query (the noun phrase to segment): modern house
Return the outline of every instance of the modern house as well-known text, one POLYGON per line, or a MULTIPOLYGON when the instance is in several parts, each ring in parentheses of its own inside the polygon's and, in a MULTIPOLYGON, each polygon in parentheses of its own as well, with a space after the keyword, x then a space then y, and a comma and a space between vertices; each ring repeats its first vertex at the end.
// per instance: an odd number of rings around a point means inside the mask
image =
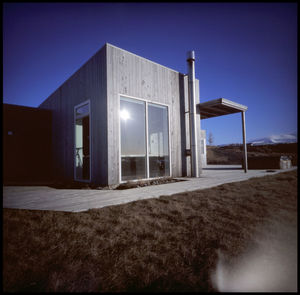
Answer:
MULTIPOLYGON (((199 177, 202 172, 202 167, 206 165, 206 144, 205 131, 200 128, 200 117, 208 118, 241 111, 244 126, 244 113, 248 108, 225 99, 219 99, 200 104, 199 97, 199 80, 195 79, 194 51, 189 52, 187 58, 188 74, 181 73, 107 43, 38 107, 42 110, 50 111, 52 115, 52 161, 53 173, 57 180, 87 182, 100 185, 110 185, 132 180, 166 177, 177 177, 184 176, 199 177)), ((244 131, 244 147, 246 147, 244 131)), ((244 165, 246 173, 247 165, 244 165)))

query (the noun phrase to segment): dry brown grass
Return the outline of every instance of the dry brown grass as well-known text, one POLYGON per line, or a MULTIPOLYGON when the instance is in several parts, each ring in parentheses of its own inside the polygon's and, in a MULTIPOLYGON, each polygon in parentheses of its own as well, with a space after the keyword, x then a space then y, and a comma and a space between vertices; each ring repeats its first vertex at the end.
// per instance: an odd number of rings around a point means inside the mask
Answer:
MULTIPOLYGON (((240 145, 214 146, 207 146, 207 164, 219 164, 223 165, 230 164, 234 164, 241 165, 243 158, 243 147, 240 143, 240 145)), ((276 144, 262 145, 252 146, 249 144, 247 144, 247 151, 248 157, 265 156, 263 157, 275 156, 279 157, 285 155, 289 156, 292 161, 292 165, 297 166, 298 156, 298 143, 290 143, 288 144, 276 144)))
POLYGON ((68 213, 49 211, 39 211, 8 209, 3 209, 3 291, 162 291, 215 291, 211 279, 211 274, 216 269, 218 249, 222 251, 229 261, 233 261, 255 242, 254 238, 263 226, 271 222, 284 223, 296 231, 297 209, 297 170, 245 181, 222 185, 214 188, 145 200, 78 213, 68 213))

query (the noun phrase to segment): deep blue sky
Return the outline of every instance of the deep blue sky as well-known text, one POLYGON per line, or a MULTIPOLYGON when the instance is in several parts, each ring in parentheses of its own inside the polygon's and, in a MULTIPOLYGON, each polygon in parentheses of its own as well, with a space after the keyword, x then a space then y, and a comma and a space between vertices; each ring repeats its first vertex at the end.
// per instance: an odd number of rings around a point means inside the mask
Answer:
MULTIPOLYGON (((200 101, 204 102, 216 98, 223 97, 248 106, 246 117, 247 140, 277 134, 297 131, 297 3, 280 3, 181 3, 4 3, 3 8, 3 102, 36 107, 54 91, 107 42, 180 72, 187 73, 186 52, 194 49, 196 57, 196 76, 200 81, 200 101)), ((214 136, 214 144, 238 143, 242 141, 241 117, 239 113, 200 121, 201 127, 214 136)))

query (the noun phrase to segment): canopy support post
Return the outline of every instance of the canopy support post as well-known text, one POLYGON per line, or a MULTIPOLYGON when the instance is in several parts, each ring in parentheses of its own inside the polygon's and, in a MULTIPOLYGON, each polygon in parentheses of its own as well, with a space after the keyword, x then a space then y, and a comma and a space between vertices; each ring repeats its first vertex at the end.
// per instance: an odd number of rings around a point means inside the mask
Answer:
POLYGON ((244 168, 244 172, 247 173, 248 169, 247 157, 247 153, 246 136, 245 119, 245 111, 242 111, 241 113, 242 119, 242 123, 243 139, 243 158, 244 168))

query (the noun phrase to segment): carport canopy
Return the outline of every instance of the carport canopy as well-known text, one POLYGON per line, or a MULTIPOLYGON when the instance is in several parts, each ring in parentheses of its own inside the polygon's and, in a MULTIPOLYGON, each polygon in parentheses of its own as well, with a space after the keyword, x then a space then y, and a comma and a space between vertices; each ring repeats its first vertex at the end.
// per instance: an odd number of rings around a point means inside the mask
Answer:
POLYGON ((199 112, 200 110, 200 117, 201 119, 205 119, 219 116, 231 114, 241 112, 245 112, 248 108, 248 107, 229 100, 224 98, 221 98, 213 100, 197 104, 198 110, 199 112))
POLYGON ((244 157, 244 170, 246 173, 248 169, 247 166, 247 152, 246 139, 245 116, 245 112, 248 108, 248 107, 229 100, 224 98, 219 98, 217 99, 197 104, 197 112, 200 113, 200 119, 204 119, 216 117, 235 113, 241 112, 242 118, 243 141, 244 157))

